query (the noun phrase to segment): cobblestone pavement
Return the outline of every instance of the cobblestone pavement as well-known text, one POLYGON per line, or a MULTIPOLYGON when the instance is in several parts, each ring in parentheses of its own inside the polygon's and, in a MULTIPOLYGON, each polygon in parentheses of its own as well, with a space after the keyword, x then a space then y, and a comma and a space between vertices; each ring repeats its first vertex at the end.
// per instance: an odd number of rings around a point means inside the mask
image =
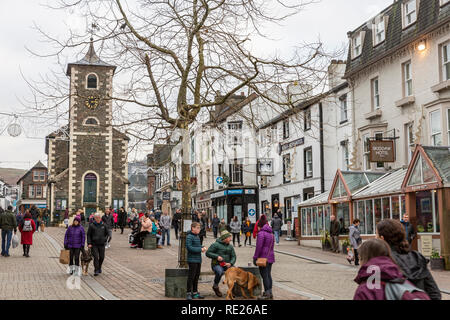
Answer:
POLYGON ((36 300, 101 300, 101 297, 94 292, 85 282, 81 282, 81 290, 71 290, 66 286, 66 282, 69 277, 66 273, 66 266, 59 264, 59 252, 44 235, 43 233, 35 233, 32 245, 30 251, 30 258, 23 257, 22 245, 14 249, 10 248, 10 258, 0 257, 0 300, 27 300, 31 299, 36 300))

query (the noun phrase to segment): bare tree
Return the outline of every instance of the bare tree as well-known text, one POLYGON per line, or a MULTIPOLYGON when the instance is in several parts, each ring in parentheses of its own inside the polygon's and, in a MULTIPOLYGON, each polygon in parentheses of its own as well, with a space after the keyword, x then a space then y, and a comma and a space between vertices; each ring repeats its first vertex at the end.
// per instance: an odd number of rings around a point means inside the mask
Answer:
MULTIPOLYGON (((62 41, 36 26, 43 37, 53 45, 54 52, 40 56, 57 57, 59 61, 64 61, 64 55, 76 48, 85 49, 92 35, 96 46, 100 47, 102 59, 118 66, 116 74, 126 83, 116 88, 112 97, 115 103, 115 126, 127 128, 126 133, 134 137, 137 142, 152 141, 162 138, 174 129, 180 129, 183 146, 182 182, 183 188, 182 201, 183 219, 188 219, 191 208, 191 192, 189 148, 189 127, 201 114, 212 115, 214 108, 224 104, 235 94, 246 89, 271 103, 281 106, 285 109, 295 107, 286 87, 294 81, 304 85, 306 95, 310 96, 323 92, 319 88, 325 85, 326 66, 334 54, 325 53, 321 42, 302 44, 295 48, 290 59, 276 53, 256 55, 254 45, 255 36, 269 39, 268 27, 282 23, 295 16, 313 0, 300 0, 146 0, 60 0, 53 9, 76 10, 96 27, 79 34, 71 30, 66 40, 62 41), (274 85, 285 93, 280 97, 275 97, 267 93, 274 85)), ((36 96, 45 97, 47 93, 52 100, 34 98, 31 102, 38 111, 59 110, 64 107, 64 97, 61 93, 61 81, 42 79, 41 83, 28 82, 36 96), (48 103, 43 107, 44 100, 48 103)), ((184 250, 180 258, 180 266, 186 266, 184 250)))

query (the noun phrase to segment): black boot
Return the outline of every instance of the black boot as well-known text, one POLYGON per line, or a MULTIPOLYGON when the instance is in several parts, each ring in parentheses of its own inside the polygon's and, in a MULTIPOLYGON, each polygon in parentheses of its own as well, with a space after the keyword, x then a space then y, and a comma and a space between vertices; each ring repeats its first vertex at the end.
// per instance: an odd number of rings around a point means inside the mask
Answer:
POLYGON ((26 257, 30 257, 29 253, 30 251, 30 245, 27 245, 26 253, 26 257))

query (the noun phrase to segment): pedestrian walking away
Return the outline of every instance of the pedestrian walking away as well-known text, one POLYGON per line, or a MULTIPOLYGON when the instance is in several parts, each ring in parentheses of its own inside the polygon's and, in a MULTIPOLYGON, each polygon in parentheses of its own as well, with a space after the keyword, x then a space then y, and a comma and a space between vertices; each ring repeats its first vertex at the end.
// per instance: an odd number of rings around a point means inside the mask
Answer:
POLYGON ((91 248, 94 261, 94 276, 98 276, 102 272, 101 268, 105 257, 105 247, 109 233, 108 229, 102 221, 102 217, 100 213, 94 213, 94 221, 89 226, 87 237, 88 248, 91 248))
POLYGON ((21 233, 21 243, 23 246, 23 256, 28 257, 30 257, 29 252, 30 254, 30 248, 33 243, 33 235, 36 230, 36 224, 35 224, 31 214, 30 213, 26 213, 23 220, 21 225, 19 225, 19 230, 21 233))
POLYGON ((69 222, 69 209, 66 209, 64 215, 64 223, 66 227, 67 228, 68 228, 69 222))
POLYGON ((362 244, 359 249, 360 260, 362 265, 354 281, 359 285, 354 295, 354 300, 431 300, 424 291, 419 289, 406 279, 401 270, 393 260, 389 246, 384 240, 378 239, 370 239, 362 244), (376 266, 379 277, 379 286, 373 285, 372 280, 374 274, 373 271, 376 266))
POLYGON ((393 259, 400 268, 406 278, 418 288, 426 292, 431 300, 441 300, 442 298, 441 293, 427 265, 429 261, 420 253, 411 249, 406 237, 405 229, 399 220, 386 219, 379 222, 376 227, 376 234, 378 238, 382 239, 388 243, 391 249, 393 259))
POLYGON ((219 234, 226 230, 227 230, 227 225, 224 218, 222 218, 220 223, 219 226, 219 234))
POLYGON ((272 219, 271 224, 271 226, 275 236, 276 244, 279 245, 281 230, 283 223, 281 216, 281 210, 279 209, 275 214, 272 219))
POLYGON ((112 232, 114 225, 114 218, 112 214, 112 208, 105 210, 105 214, 102 218, 102 220, 107 229, 108 233, 107 242, 106 240, 105 248, 110 248, 110 243, 112 239, 112 232))
POLYGON ((85 245, 85 232, 83 227, 81 224, 81 219, 78 215, 73 219, 73 223, 67 230, 65 234, 64 243, 64 247, 66 250, 70 250, 70 254, 69 273, 81 276, 80 261, 80 254, 85 245))
POLYGON ((212 226, 214 237, 216 240, 218 235, 220 224, 220 220, 217 216, 217 214, 214 214, 213 218, 211 224, 212 222, 212 226))
POLYGON ((181 213, 181 209, 177 209, 174 215, 172 220, 172 224, 174 228, 175 234, 177 241, 179 238, 179 234, 180 225, 182 217, 181 213))
POLYGON ((230 223, 231 232, 233 236, 233 246, 235 246, 236 239, 237 237, 239 247, 241 247, 240 241, 241 223, 238 219, 237 215, 236 217, 235 215, 230 223))
POLYGON ((206 251, 206 247, 202 247, 198 234, 200 233, 201 227, 198 222, 193 222, 191 225, 191 231, 187 233, 186 242, 187 256, 187 260, 189 268, 188 278, 187 283, 187 300, 198 299, 204 299, 198 291, 198 282, 201 271, 202 253, 206 251))
POLYGON ((160 220, 160 224, 162 236, 161 244, 164 245, 165 243, 166 237, 167 239, 167 246, 171 246, 170 241, 170 235, 172 220, 168 213, 169 212, 164 212, 160 220))
POLYGON ((251 244, 251 237, 254 226, 251 222, 250 218, 248 216, 242 226, 242 231, 245 236, 244 247, 245 245, 246 247, 247 241, 250 246, 251 244))
POLYGON ((39 226, 38 221, 39 215, 39 211, 35 205, 34 204, 31 208, 30 212, 33 220, 36 226, 36 232, 38 232, 38 228, 39 226))
POLYGON ((255 252, 253 257, 253 261, 254 265, 259 267, 259 270, 263 280, 264 292, 261 297, 257 298, 260 300, 272 300, 273 298, 272 288, 273 284, 271 273, 272 269, 272 266, 275 262, 274 249, 275 237, 272 229, 269 225, 266 216, 262 215, 259 220, 257 225, 259 230, 257 236, 257 240, 255 252))
POLYGON ((213 290, 218 297, 222 297, 222 293, 220 292, 219 285, 221 279, 226 270, 232 267, 236 262, 236 256, 234 248, 230 243, 232 238, 232 234, 225 230, 221 232, 220 237, 210 246, 206 252, 206 257, 212 259, 211 263, 211 267, 215 275, 213 287, 213 290))
POLYGON ((126 226, 127 222, 127 214, 123 206, 119 209, 118 218, 118 225, 121 230, 121 234, 123 234, 125 226, 126 226))
POLYGON ((359 264, 359 260, 358 249, 362 242, 362 239, 360 235, 359 224, 360 226, 360 221, 359 219, 355 219, 352 226, 350 226, 349 231, 349 238, 352 249, 353 255, 353 259, 347 257, 347 259, 351 265, 352 259, 357 267, 359 264))
POLYGON ((340 223, 336 220, 336 216, 335 215, 331 215, 330 218, 331 222, 330 223, 330 233, 332 249, 333 252, 338 253, 340 252, 339 247, 339 241, 340 227, 340 223))
MULTIPOLYGON (((8 206, 6 211, 0 212, 0 226, 1 230, 2 245, 1 256, 5 257, 9 257, 9 250, 11 245, 11 241, 13 234, 16 234, 17 230, 17 221, 12 211, 12 206, 8 206)), ((30 213, 29 215, 30 219, 31 217, 30 213)))

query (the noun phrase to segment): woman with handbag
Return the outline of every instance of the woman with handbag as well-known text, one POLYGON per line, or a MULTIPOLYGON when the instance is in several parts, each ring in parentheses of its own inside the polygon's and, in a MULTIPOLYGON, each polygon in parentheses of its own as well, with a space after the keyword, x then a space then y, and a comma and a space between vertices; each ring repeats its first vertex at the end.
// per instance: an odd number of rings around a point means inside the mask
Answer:
POLYGON ((253 259, 254 265, 258 266, 261 275, 263 280, 264 292, 262 296, 257 299, 261 300, 273 300, 272 287, 272 281, 271 272, 272 266, 275 261, 274 252, 274 243, 275 241, 272 229, 268 223, 268 221, 265 215, 262 215, 259 220, 257 226, 258 227, 257 240, 255 252, 253 259))
POLYGON ((66 250, 70 250, 70 257, 69 270, 70 274, 81 275, 80 264, 80 254, 82 249, 84 249, 86 236, 84 229, 81 225, 81 219, 78 215, 73 219, 73 223, 67 230, 65 234, 64 243, 64 247, 66 250))

